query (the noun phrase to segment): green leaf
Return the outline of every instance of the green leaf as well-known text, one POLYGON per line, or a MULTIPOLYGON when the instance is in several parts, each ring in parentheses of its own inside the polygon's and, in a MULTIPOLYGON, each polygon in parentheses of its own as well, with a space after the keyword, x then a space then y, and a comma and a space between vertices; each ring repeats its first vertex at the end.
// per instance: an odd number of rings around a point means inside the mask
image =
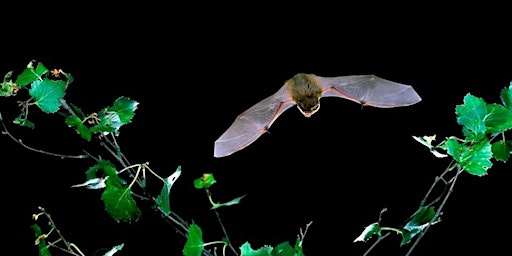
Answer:
POLYGON ((454 158, 460 166, 463 169, 472 175, 483 176, 487 174, 487 170, 492 166, 492 162, 490 160, 492 157, 492 152, 491 145, 488 139, 484 138, 480 141, 474 144, 470 145, 463 144, 459 144, 455 138, 449 138, 447 141, 447 152, 454 157, 454 158))
POLYGON ((159 207, 165 214, 169 214, 171 212, 170 207, 170 200, 169 196, 170 190, 175 181, 178 179, 181 174, 181 166, 178 166, 177 170, 171 175, 168 177, 164 179, 164 184, 160 194, 156 199, 156 201, 159 207))
POLYGON ((493 143, 492 142, 491 148, 493 156, 496 160, 504 162, 507 162, 509 158, 512 151, 512 141, 508 140, 510 141, 500 141, 493 143))
POLYGON ((299 236, 297 236, 296 242, 294 247, 296 251, 296 252, 295 256, 305 256, 303 252, 302 243, 302 242, 299 236))
POLYGON ((35 124, 29 120, 28 119, 28 115, 25 108, 22 108, 21 111, 20 115, 16 117, 13 121, 13 123, 21 126, 26 127, 33 129, 35 128, 35 124))
POLYGON ((116 112, 118 115, 122 123, 125 124, 129 123, 132 119, 139 103, 130 99, 126 97, 120 97, 114 102, 114 106, 109 110, 116 112))
POLYGON ((35 233, 36 241, 36 245, 38 246, 39 256, 51 256, 51 254, 49 250, 49 246, 48 246, 46 241, 44 237, 41 236, 43 235, 41 229, 37 224, 33 224, 31 227, 35 233))
POLYGON ((273 248, 269 246, 265 246, 257 250, 253 250, 250 245, 249 242, 245 242, 240 248, 241 252, 241 256, 271 256, 272 249, 273 248))
POLYGON ((0 85, 1 85, 0 90, 0 96, 15 96, 19 89, 19 86, 10 79, 9 79, 11 76, 13 72, 11 71, 4 76, 3 82, 0 85))
POLYGON ((193 181, 194 185, 195 188, 198 189, 208 188, 217 182, 216 181, 214 178, 214 175, 210 173, 205 173, 201 176, 203 177, 198 178, 193 181))
POLYGON ((126 182, 119 178, 114 165, 110 162, 106 160, 100 160, 97 164, 87 170, 86 175, 87 180, 94 180, 98 178, 106 177, 105 189, 101 197, 107 212, 115 221, 119 221, 130 222, 134 220, 136 221, 140 217, 141 213, 134 200, 131 194, 130 187, 125 184, 126 182), (99 172, 103 170, 103 173, 99 172))
POLYGON ((421 205, 409 222, 405 225, 403 229, 407 231, 402 233, 403 238, 401 244, 404 245, 410 242, 412 238, 425 229, 429 225, 433 225, 441 221, 439 217, 434 220, 435 214, 436 214, 434 206, 427 207, 421 205))
POLYGON ((455 137, 451 137, 447 139, 446 145, 447 153, 450 155, 458 162, 460 161, 461 150, 461 146, 455 137))
POLYGON ((488 139, 484 139, 479 142, 471 146, 464 146, 461 155, 459 164, 460 164, 462 168, 472 175, 483 176, 487 174, 487 170, 492 167, 492 163, 490 160, 492 157, 492 148, 490 143, 488 139))
POLYGON ((43 112, 48 113, 55 113, 60 108, 61 104, 60 100, 64 97, 65 93, 65 82, 61 81, 54 81, 46 78, 42 80, 37 80, 33 82, 31 87, 29 93, 34 99, 36 104, 43 112))
POLYGON ((77 133, 84 139, 88 141, 91 141, 92 134, 88 127, 84 124, 83 123, 81 119, 77 116, 68 116, 67 118, 66 116, 65 123, 70 127, 74 127, 77 133))
POLYGON ((291 246, 289 242, 285 241, 277 245, 272 251, 272 255, 275 256, 291 256, 295 255, 295 249, 291 246))
POLYGON ((243 196, 238 197, 231 200, 225 203, 215 203, 212 207, 211 209, 216 209, 223 206, 229 206, 240 203, 241 199, 245 197, 247 195, 243 195, 243 196))
POLYGON ((501 105, 497 104, 487 104, 487 114, 484 121, 487 129, 487 132, 492 134, 496 133, 500 133, 510 129, 512 129, 512 109, 509 109, 501 105))
POLYGON ((48 70, 40 61, 38 64, 36 68, 34 70, 33 66, 33 62, 30 62, 27 66, 18 76, 15 82, 17 84, 23 87, 39 79, 45 74, 49 71, 48 70))
POLYGON ((509 88, 506 88, 502 89, 500 96, 500 97, 502 101, 503 105, 509 109, 512 109, 512 83, 511 81, 509 88))
POLYGON ((473 140, 477 140, 485 135, 486 130, 485 125, 483 121, 487 113, 486 104, 484 100, 480 98, 474 96, 470 94, 467 94, 464 99, 464 104, 456 106, 457 123, 463 126, 464 134, 473 140))
POLYGON ((98 114, 100 121, 101 122, 90 130, 94 132, 101 131, 99 132, 109 133, 113 132, 116 134, 118 134, 120 127, 130 122, 134 115, 134 112, 137 108, 138 102, 131 100, 126 97, 120 97, 115 101, 113 106, 105 108, 98 114))
POLYGON ((184 256, 200 256, 202 253, 204 246, 204 244, 202 236, 202 231, 200 227, 194 223, 192 223, 189 227, 188 229, 187 240, 184 247, 182 252, 184 256))
POLYGON ((379 236, 381 235, 381 228, 379 223, 377 222, 376 222, 367 226, 363 231, 353 242, 360 242, 358 241, 364 242, 368 241, 372 236, 376 234, 379 236))

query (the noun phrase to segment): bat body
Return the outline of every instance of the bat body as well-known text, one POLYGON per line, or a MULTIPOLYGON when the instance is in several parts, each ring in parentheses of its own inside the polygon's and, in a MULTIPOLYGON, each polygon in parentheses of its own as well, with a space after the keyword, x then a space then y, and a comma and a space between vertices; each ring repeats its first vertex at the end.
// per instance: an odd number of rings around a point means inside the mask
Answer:
POLYGON ((248 146, 264 134, 281 114, 291 107, 296 105, 300 111, 305 117, 309 117, 318 111, 320 107, 320 98, 325 97, 338 97, 353 101, 362 105, 383 108, 389 108, 413 105, 422 99, 411 86, 394 82, 372 75, 359 75, 332 77, 323 77, 312 74, 298 73, 290 79, 275 93, 259 102, 239 115, 230 127, 215 141, 214 157, 222 157, 230 155, 248 146))

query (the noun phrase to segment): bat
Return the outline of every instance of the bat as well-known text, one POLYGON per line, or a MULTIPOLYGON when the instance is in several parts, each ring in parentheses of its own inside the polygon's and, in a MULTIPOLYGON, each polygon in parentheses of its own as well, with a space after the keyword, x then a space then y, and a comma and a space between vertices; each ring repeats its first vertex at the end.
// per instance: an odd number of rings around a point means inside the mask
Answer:
POLYGON ((301 113, 306 117, 310 117, 320 109, 320 98, 325 97, 337 97, 353 101, 364 106, 371 106, 381 108, 392 108, 412 105, 420 102, 421 98, 411 86, 387 80, 374 75, 356 75, 332 77, 323 77, 312 74, 298 73, 288 80, 277 92, 254 105, 239 115, 228 129, 215 141, 214 156, 218 158, 230 155, 248 146, 255 141, 271 127, 275 120, 291 107, 296 105, 301 113))

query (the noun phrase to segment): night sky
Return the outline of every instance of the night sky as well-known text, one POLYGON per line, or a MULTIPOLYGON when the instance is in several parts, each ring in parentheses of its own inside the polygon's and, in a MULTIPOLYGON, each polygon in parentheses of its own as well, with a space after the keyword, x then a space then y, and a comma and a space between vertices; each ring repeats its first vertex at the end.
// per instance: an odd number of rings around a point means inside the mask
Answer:
MULTIPOLYGON (((205 193, 193 187, 193 180, 205 173, 213 173, 217 182, 211 189, 214 199, 222 202, 246 194, 241 204, 218 209, 235 249, 247 241, 255 248, 287 241, 293 244, 301 228, 312 222, 302 244, 306 255, 362 255, 375 239, 367 243, 352 243, 365 226, 378 220, 381 209, 388 208, 382 216, 385 225, 398 226, 415 211, 436 177, 448 166, 450 158, 438 159, 411 136, 437 135, 438 141, 450 136, 462 136, 461 127, 456 123, 455 108, 468 93, 499 104, 499 92, 512 81, 511 49, 508 38, 510 29, 498 14, 484 23, 470 14, 453 17, 453 12, 419 13, 413 11, 384 13, 378 8, 345 9, 339 13, 327 7, 297 10, 248 8, 232 13, 202 13, 189 8, 165 12, 162 6, 131 6, 130 11, 120 13, 113 19, 112 10, 92 12, 82 18, 62 11, 48 11, 43 18, 31 13, 33 30, 12 22, 0 53, 0 75, 13 70, 16 75, 33 59, 51 69, 58 68, 75 77, 64 98, 89 114, 111 105, 116 98, 125 96, 139 102, 133 121, 120 129, 117 141, 131 163, 146 163, 163 178, 181 166, 182 174, 171 190, 171 208, 186 220, 202 227, 205 242, 220 240, 223 235, 205 193), (295 108, 290 108, 253 144, 229 157, 213 157, 214 142, 244 110, 275 92, 296 73, 312 73, 320 76, 373 75, 414 87, 423 100, 412 106, 388 109, 366 107, 338 98, 323 98, 320 111, 307 119, 295 108), (328 10, 326 14, 302 15, 302 13, 328 10)), ((101 250, 123 243, 125 248, 115 255, 180 255, 185 240, 145 202, 140 202, 142 217, 135 223, 116 223, 107 215, 100 200, 101 191, 70 187, 85 181, 85 171, 95 163, 92 159, 62 159, 27 150, 6 136, 1 136, 4 181, 4 222, 9 226, 4 243, 25 255, 36 255, 31 216, 40 205, 50 213, 65 238, 79 246, 86 255, 103 255, 101 250)), ((432 227, 412 255, 459 254, 507 250, 510 236, 503 228, 508 218, 507 203, 510 199, 510 163, 495 162, 486 176, 461 175, 443 211, 442 222, 432 227)), ((14 125, 12 121, 19 113, 17 100, 26 100, 27 91, 21 91, 17 98, 0 98, 0 110, 10 133, 30 146, 44 151, 75 155, 86 150, 94 155, 108 158, 108 154, 92 143, 87 143, 65 125, 61 116, 44 114, 34 107, 29 114, 36 127, 32 130, 14 125)), ((404 255, 410 246, 400 247, 400 236, 392 234, 370 255, 404 255)), ((162 185, 148 173, 148 191, 156 196, 162 185)), ((68 255, 53 248, 54 255, 68 255)))

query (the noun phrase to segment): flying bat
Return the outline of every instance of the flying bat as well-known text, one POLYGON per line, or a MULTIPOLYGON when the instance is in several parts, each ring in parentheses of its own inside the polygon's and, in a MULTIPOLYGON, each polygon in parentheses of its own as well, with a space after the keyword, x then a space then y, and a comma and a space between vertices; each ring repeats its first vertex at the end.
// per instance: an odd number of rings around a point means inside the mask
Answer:
POLYGON ((255 141, 266 132, 278 117, 291 107, 296 105, 300 111, 305 117, 309 117, 318 111, 320 107, 320 98, 325 97, 338 97, 353 101, 362 105, 383 108, 392 108, 412 105, 422 100, 412 86, 391 81, 372 75, 356 75, 332 77, 323 77, 312 74, 298 73, 290 79, 274 94, 262 100, 239 115, 229 128, 215 141, 214 156, 218 158, 230 155, 246 147, 255 141))

